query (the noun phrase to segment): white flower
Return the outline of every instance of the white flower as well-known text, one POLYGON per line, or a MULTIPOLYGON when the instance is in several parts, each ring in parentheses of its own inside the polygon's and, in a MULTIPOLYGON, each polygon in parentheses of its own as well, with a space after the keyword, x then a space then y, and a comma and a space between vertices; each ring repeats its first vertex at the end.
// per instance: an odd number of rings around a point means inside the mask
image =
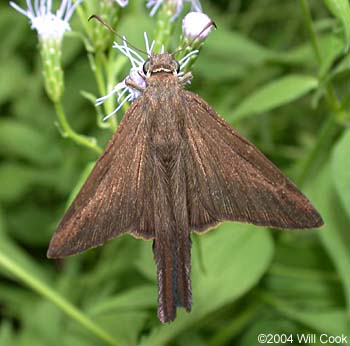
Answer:
POLYGON ((213 26, 208 26, 212 21, 205 13, 197 12, 189 12, 184 18, 182 24, 183 33, 186 39, 193 39, 198 38, 203 40, 207 37, 211 30, 213 26), (208 28, 204 30, 207 26, 208 28))
MULTIPOLYGON (((117 101, 119 104, 115 110, 109 114, 105 116, 103 120, 107 119, 116 113, 127 102, 131 102, 141 95, 141 91, 131 87, 126 84, 127 78, 137 84, 141 89, 145 89, 147 85, 146 81, 146 77, 143 71, 143 66, 145 62, 145 59, 127 45, 125 38, 123 38, 123 44, 119 44, 115 41, 112 47, 116 48, 124 54, 130 60, 132 67, 127 77, 121 82, 116 85, 107 95, 97 99, 95 104, 98 106, 105 102, 105 100, 116 94, 118 95, 117 101)), ((181 71, 189 62, 191 56, 198 53, 198 50, 194 50, 178 61, 181 71)), ((152 51, 155 44, 155 40, 149 45, 147 34, 144 33, 145 44, 148 57, 152 55, 152 51)), ((180 77, 185 73, 181 72, 176 75, 180 77)))
POLYGON ((154 16, 157 11, 161 5, 164 1, 168 1, 168 3, 175 5, 176 11, 175 9, 175 13, 172 18, 173 20, 179 16, 183 8, 183 5, 185 1, 190 2, 192 7, 192 11, 196 11, 201 12, 202 10, 201 5, 199 0, 147 0, 146 7, 148 8, 152 8, 150 12, 150 16, 154 16))
POLYGON ((128 0, 114 0, 122 7, 126 7, 128 4, 128 0))
POLYGON ((33 7, 31 0, 27 0, 27 10, 20 7, 14 2, 10 1, 10 5, 16 10, 27 17, 28 17, 31 22, 31 27, 37 31, 40 39, 45 40, 50 39, 54 39, 60 42, 65 32, 70 30, 69 21, 76 8, 83 0, 77 0, 73 5, 71 0, 62 0, 61 4, 55 14, 52 13, 52 0, 35 0, 33 7))
MULTIPOLYGON (((124 82, 128 79, 132 80, 135 83, 141 88, 144 89, 146 86, 145 76, 143 72, 143 66, 146 60, 135 51, 128 46, 124 37, 123 40, 123 44, 120 44, 114 41, 113 47, 116 48, 124 54, 130 60, 132 67, 127 77, 123 81, 119 83, 113 88, 111 92, 104 96, 96 100, 96 106, 100 105, 108 98, 116 94, 118 95, 117 101, 119 104, 117 108, 111 113, 105 116, 103 120, 107 119, 113 115, 127 102, 135 100, 142 93, 138 90, 130 87, 124 82)), ((150 56, 155 43, 154 40, 150 47, 146 33, 144 33, 147 54, 150 56)))

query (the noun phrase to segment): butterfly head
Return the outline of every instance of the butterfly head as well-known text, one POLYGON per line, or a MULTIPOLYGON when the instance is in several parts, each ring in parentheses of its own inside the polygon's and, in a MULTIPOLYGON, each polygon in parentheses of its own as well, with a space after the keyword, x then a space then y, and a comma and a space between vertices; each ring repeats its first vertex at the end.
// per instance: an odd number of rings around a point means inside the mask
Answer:
POLYGON ((165 73, 177 75, 178 74, 180 70, 180 66, 178 62, 174 59, 172 55, 168 53, 163 53, 159 54, 152 54, 145 62, 143 66, 143 71, 146 76, 149 77, 152 75, 159 73, 165 73))

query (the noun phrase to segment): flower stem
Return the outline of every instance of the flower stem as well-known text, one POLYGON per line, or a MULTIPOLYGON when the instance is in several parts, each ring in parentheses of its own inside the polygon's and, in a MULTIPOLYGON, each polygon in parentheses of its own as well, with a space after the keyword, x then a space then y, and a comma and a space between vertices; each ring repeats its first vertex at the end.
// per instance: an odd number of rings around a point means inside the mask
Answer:
POLYGON ((62 135, 71 139, 78 144, 87 147, 92 150, 99 154, 103 153, 102 152, 102 148, 99 147, 96 142, 96 139, 94 138, 87 137, 79 134, 74 131, 70 126, 65 115, 61 102, 55 102, 54 104, 61 128, 62 135))
MULTIPOLYGON (((104 76, 104 70, 108 70, 108 66, 109 64, 106 57, 103 52, 99 51, 95 53, 94 58, 94 64, 95 68, 94 71, 97 84, 100 95, 105 95, 109 90, 109 86, 108 85, 106 89, 106 82, 104 76)), ((110 117, 108 120, 109 127, 114 131, 117 127, 117 122, 116 117, 110 117)), ((104 109, 107 115, 108 114, 113 110, 113 105, 111 105, 112 100, 107 100, 105 103, 104 109)))
MULTIPOLYGON (((107 68, 107 91, 112 90, 114 86, 117 82, 122 80, 121 73, 125 65, 127 65, 129 61, 125 56, 121 54, 117 55, 115 49, 111 49, 110 51, 107 68)), ((111 113, 116 107, 115 103, 112 98, 105 102, 106 115, 107 114, 111 113)), ((113 129, 114 131, 116 129, 121 119, 117 116, 113 117, 115 126, 113 129)), ((126 112, 130 105, 127 101, 123 106, 122 109, 126 112)))
POLYGON ((119 346, 112 336, 94 322, 73 305, 51 288, 41 281, 32 276, 11 259, 4 254, 0 252, 0 265, 3 267, 13 275, 25 283, 29 287, 42 296, 49 300, 73 319, 108 345, 119 346))
POLYGON ((174 14, 174 4, 166 2, 163 5, 157 16, 157 19, 155 31, 155 43, 154 52, 160 53, 163 45, 166 52, 169 47, 170 39, 174 28, 174 24, 171 19, 174 14))
POLYGON ((314 28, 311 14, 310 9, 308 4, 308 0, 300 0, 300 3, 302 8, 305 21, 306 25, 310 38, 316 58, 319 64, 323 63, 322 62, 322 59, 318 43, 317 38, 316 32, 314 28))

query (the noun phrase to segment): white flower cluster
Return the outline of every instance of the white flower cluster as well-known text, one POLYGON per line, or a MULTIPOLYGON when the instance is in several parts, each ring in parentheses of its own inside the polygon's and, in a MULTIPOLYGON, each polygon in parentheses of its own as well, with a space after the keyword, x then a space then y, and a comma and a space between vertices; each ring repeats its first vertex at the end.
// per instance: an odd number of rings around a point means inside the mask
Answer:
MULTIPOLYGON (((140 91, 129 87, 125 84, 126 79, 130 79, 135 83, 142 88, 146 87, 145 77, 143 73, 143 66, 145 62, 145 59, 127 45, 125 38, 123 40, 123 44, 120 44, 114 41, 113 47, 116 48, 124 54, 130 61, 132 66, 130 71, 127 77, 123 81, 119 83, 113 88, 111 92, 104 96, 96 100, 96 106, 101 105, 107 99, 115 94, 119 95, 118 96, 117 101, 119 104, 117 108, 111 113, 105 116, 103 120, 107 119, 116 113, 124 104, 124 103, 132 101, 141 95, 140 91)), ((150 46, 146 32, 144 35, 147 55, 151 56, 155 42, 153 41, 150 46)))
MULTIPOLYGON (((190 2, 192 7, 192 11, 196 11, 201 12, 202 10, 199 0, 166 0, 168 1, 174 5, 176 9, 174 16, 172 18, 173 20, 179 16, 183 8, 184 2, 190 2)), ((151 8, 150 15, 150 16, 154 16, 157 11, 164 1, 165 0, 148 0, 146 4, 146 8, 151 8)))
POLYGON ((39 0, 34 1, 34 7, 30 0, 27 0, 27 10, 23 9, 14 2, 10 1, 10 5, 16 10, 30 19, 32 29, 37 31, 40 39, 45 40, 54 39, 60 42, 62 39, 65 32, 70 30, 69 21, 76 8, 83 0, 78 0, 73 4, 71 0, 63 0, 60 6, 54 15, 52 12, 52 0, 39 0))
MULTIPOLYGON (((123 44, 119 44, 114 41, 113 47, 121 51, 129 59, 132 66, 128 75, 124 80, 116 85, 110 93, 96 100, 96 105, 98 106, 105 102, 105 100, 116 94, 118 95, 117 101, 119 104, 115 110, 106 116, 105 116, 103 120, 107 119, 118 112, 121 107, 126 103, 134 100, 141 95, 140 91, 131 87, 126 84, 127 79, 132 81, 142 89, 146 88, 146 77, 143 71, 143 66, 145 62, 145 59, 127 45, 125 38, 124 37, 123 44)), ((181 77, 183 74, 182 69, 189 63, 191 56, 198 53, 198 49, 189 53, 179 61, 180 71, 177 76, 181 77)), ((147 55, 151 56, 155 42, 153 41, 150 46, 147 35, 145 32, 144 35, 147 55)))
MULTIPOLYGON (((51 42, 52 39, 56 42, 60 43, 65 32, 70 30, 69 21, 73 14, 76 8, 83 0, 78 0, 72 3, 72 0, 62 0, 61 4, 56 13, 52 13, 52 0, 35 0, 33 5, 31 0, 26 0, 27 7, 26 11, 11 0, 10 5, 16 10, 27 17, 31 23, 31 27, 38 32, 39 40, 51 42)), ((116 94, 118 95, 117 100, 119 104, 117 108, 111 113, 107 115, 104 119, 108 118, 114 114, 127 102, 134 101, 142 92, 127 85, 125 81, 129 79, 142 89, 146 88, 146 77, 143 72, 143 67, 145 60, 142 56, 128 46, 124 37, 122 45, 114 41, 113 47, 118 49, 130 60, 132 67, 127 77, 121 82, 117 84, 109 94, 96 100, 96 105, 100 105, 108 98, 116 94)), ((175 13, 172 20, 179 16, 186 1, 191 3, 193 12, 188 13, 183 20, 183 31, 185 38, 190 39, 198 38, 202 41, 209 33, 211 28, 201 32, 211 21, 209 17, 203 13, 199 0, 167 0, 175 6, 175 13)), ((146 6, 151 9, 150 15, 153 16, 165 0, 147 0, 146 6)), ((198 51, 192 51, 179 61, 181 71, 188 63, 192 55, 198 53, 198 51)), ((149 43, 146 33, 144 35, 145 39, 147 56, 151 56, 155 42, 149 43)), ((124 7, 128 5, 128 0, 115 0, 120 6, 124 7)), ((177 76, 183 75, 182 71, 177 76)))
MULTIPOLYGON (((144 58, 134 50, 129 47, 124 37, 123 44, 114 43, 113 47, 116 48, 128 57, 132 66, 128 76, 121 82, 116 85, 111 92, 95 101, 97 106, 102 104, 107 99, 114 95, 118 95, 117 100, 119 104, 116 109, 105 117, 104 121, 119 111, 122 106, 126 103, 134 100, 141 95, 140 91, 131 87, 126 84, 127 79, 132 81, 142 89, 146 88, 146 77, 143 71, 143 66, 145 62, 144 58)), ((197 38, 203 40, 207 37, 212 27, 210 27, 202 32, 202 30, 212 22, 210 18, 205 14, 201 12, 189 12, 184 18, 182 23, 184 36, 189 40, 197 38)), ((198 49, 188 54, 179 61, 180 71, 189 63, 191 56, 198 53, 198 49)), ((146 5, 153 8, 150 14, 152 15, 157 11, 163 0, 149 0, 146 5)), ((153 41, 150 46, 146 33, 144 34, 147 55, 151 56, 155 42, 153 41)), ((191 1, 194 8, 199 11, 202 10, 198 1, 191 1)), ((177 12, 181 12, 183 4, 183 1, 176 1, 177 6, 177 12)), ((178 77, 182 76, 184 72, 179 72, 178 77)), ((168 0, 172 2, 176 0, 168 0)))

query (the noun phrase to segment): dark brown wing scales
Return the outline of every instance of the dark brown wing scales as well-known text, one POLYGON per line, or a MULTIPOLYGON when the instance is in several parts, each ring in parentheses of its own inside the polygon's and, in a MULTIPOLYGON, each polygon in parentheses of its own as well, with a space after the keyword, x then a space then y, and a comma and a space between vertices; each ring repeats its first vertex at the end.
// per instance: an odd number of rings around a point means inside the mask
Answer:
POLYGON ((197 110, 189 115, 187 121, 187 130, 193 167, 188 174, 188 180, 192 180, 192 196, 195 196, 194 201, 189 207, 191 226, 195 231, 203 231, 221 221, 226 220, 246 222, 264 226, 287 229, 298 229, 318 227, 323 224, 321 217, 309 201, 283 174, 280 170, 276 167, 253 145, 243 138, 234 130, 203 100, 199 96, 186 91, 185 96, 188 109, 197 110), (192 172, 196 172, 194 178, 192 172))
POLYGON ((137 99, 126 113, 118 129, 107 146, 104 152, 96 163, 94 168, 78 195, 66 213, 51 240, 48 252, 48 257, 63 257, 81 252, 89 248, 97 246, 122 233, 129 232, 138 237, 149 239, 154 238, 154 227, 152 223, 152 219, 144 215, 152 202, 148 200, 151 195, 152 187, 151 174, 152 168, 146 166, 151 162, 147 158, 148 153, 146 141, 147 114, 136 108, 142 107, 137 99))

